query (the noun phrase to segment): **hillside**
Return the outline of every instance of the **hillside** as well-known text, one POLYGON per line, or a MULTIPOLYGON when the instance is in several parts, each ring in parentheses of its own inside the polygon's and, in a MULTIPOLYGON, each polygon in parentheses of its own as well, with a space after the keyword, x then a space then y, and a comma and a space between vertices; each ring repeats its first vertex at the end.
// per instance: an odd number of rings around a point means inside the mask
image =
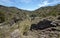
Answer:
POLYGON ((33 11, 31 11, 15 8, 17 7, 8 7, 0 5, 0 38, 46 38, 44 37, 49 38, 60 38, 60 4, 53 6, 42 7, 37 9, 33 11))
POLYGON ((7 7, 0 5, 0 14, 1 16, 0 17, 4 19, 1 20, 6 20, 4 21, 9 20, 10 20, 14 18, 21 19, 25 19, 27 14, 28 14, 29 11, 27 11, 20 9, 13 7, 7 7))
POLYGON ((0 11, 1 15, 0 13, 1 17, 3 14, 4 20, 8 20, 14 17, 19 17, 17 18, 22 19, 26 18, 26 15, 29 15, 29 17, 44 17, 51 16, 55 16, 60 15, 60 5, 59 4, 55 6, 42 7, 34 11, 29 11, 20 9, 13 7, 7 7, 0 5, 0 11))
POLYGON ((60 15, 60 4, 57 4, 59 5, 53 6, 42 7, 34 11, 33 10, 34 15, 41 17, 51 16, 55 16, 60 15))

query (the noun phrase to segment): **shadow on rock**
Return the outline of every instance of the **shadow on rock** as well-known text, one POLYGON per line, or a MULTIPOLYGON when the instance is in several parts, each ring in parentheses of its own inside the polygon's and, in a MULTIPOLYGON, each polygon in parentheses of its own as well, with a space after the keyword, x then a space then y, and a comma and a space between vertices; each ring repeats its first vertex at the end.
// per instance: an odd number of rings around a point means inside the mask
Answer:
POLYGON ((41 30, 52 27, 57 27, 51 24, 53 22, 45 19, 42 21, 41 21, 37 24, 32 24, 30 28, 31 31, 32 29, 35 30, 41 30))

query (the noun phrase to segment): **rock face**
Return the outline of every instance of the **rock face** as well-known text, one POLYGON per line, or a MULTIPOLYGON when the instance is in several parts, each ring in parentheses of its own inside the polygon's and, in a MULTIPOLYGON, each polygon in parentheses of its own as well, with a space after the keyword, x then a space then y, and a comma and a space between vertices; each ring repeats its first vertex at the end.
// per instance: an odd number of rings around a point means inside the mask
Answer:
POLYGON ((40 29, 40 30, 45 29, 51 27, 57 27, 51 24, 53 22, 45 19, 42 21, 41 21, 37 24, 32 24, 30 30, 35 29, 35 30, 40 29))

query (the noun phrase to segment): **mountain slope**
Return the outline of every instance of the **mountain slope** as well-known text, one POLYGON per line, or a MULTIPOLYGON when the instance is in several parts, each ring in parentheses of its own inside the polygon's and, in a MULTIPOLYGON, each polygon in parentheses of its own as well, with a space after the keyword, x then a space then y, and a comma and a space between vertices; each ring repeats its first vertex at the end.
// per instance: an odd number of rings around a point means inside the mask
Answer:
POLYGON ((0 16, 1 14, 0 18, 2 15, 4 18, 4 20, 9 20, 13 18, 14 17, 18 17, 20 19, 25 19, 28 14, 30 17, 38 17, 36 16, 41 17, 54 16, 60 15, 60 5, 59 4, 55 6, 42 7, 34 11, 29 11, 20 9, 13 7, 7 7, 0 5, 0 16))
POLYGON ((26 14, 27 15, 29 11, 22 10, 14 7, 9 7, 1 6, 0 4, 0 13, 1 17, 0 15, 1 19, 3 18, 3 20, 6 20, 4 21, 9 20, 10 20, 14 18, 21 19, 21 20, 26 18, 26 14))
POLYGON ((29 11, 20 9, 13 7, 8 7, 0 5, 0 38, 60 38, 60 4, 59 4, 55 6, 42 7, 34 11, 29 11))
POLYGON ((55 6, 52 6, 42 7, 32 12, 37 16, 42 17, 51 16, 55 16, 60 15, 60 4, 59 4, 55 6))

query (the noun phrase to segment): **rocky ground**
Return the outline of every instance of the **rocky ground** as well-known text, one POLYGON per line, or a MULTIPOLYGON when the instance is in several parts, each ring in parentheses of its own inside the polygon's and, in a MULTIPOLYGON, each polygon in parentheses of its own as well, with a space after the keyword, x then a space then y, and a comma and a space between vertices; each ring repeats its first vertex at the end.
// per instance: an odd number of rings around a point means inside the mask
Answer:
MULTIPOLYGON (((8 22, 8 24, 5 23, 2 23, 0 24, 0 38, 60 38, 60 17, 56 18, 55 20, 52 19, 51 21, 50 19, 44 18, 42 20, 40 19, 40 21, 37 20, 38 21, 37 23, 34 21, 35 23, 31 23, 31 25, 30 25, 30 21, 26 19, 26 20, 19 22, 13 24, 13 25, 11 25, 12 22, 8 22), (2 25, 4 25, 3 27, 2 25), (29 24, 30 26, 28 26, 29 24), (31 28, 29 29, 29 27, 31 28), (36 23, 36 24, 35 24, 36 23)), ((49 17, 50 18, 50 17, 49 17)), ((31 21, 32 22, 32 21, 31 21)))
MULTIPOLYGON (((49 29, 41 30, 37 30, 29 31, 22 36, 24 37, 20 37, 20 35, 18 34, 20 34, 18 29, 17 29, 11 33, 11 35, 12 37, 10 38, 60 38, 60 30, 58 30, 55 28, 56 29, 52 28, 47 28, 49 29)), ((60 28, 60 27, 59 26, 59 28, 60 28)))
POLYGON ((22 37, 20 36, 21 33, 19 33, 19 29, 16 29, 11 34, 13 36, 11 38, 60 38, 60 25, 59 24, 60 24, 60 22, 59 21, 50 21, 50 20, 46 20, 45 18, 44 20, 40 21, 38 24, 32 24, 30 30, 28 32, 23 33, 22 37), (52 24, 50 25, 50 24, 52 24), (52 25, 52 26, 51 26, 52 25))

